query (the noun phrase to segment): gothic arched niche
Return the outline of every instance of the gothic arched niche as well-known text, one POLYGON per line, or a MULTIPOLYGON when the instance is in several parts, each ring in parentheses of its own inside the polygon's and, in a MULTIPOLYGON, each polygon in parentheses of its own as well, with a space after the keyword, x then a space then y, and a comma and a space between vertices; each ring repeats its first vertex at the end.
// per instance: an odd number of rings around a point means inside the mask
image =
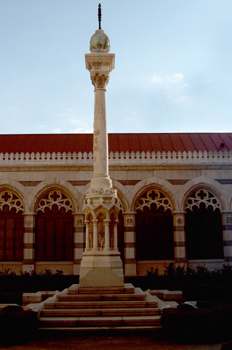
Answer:
POLYGON ((20 199, 18 195, 9 189, 5 189, 0 192, 0 261, 23 261, 23 241, 24 223, 23 216, 24 208, 22 200, 20 199))
POLYGON ((149 189, 147 192, 141 195, 136 204, 136 252, 137 260, 170 260, 174 258, 173 224, 172 209, 172 204, 169 198, 162 192, 157 189, 149 189))
POLYGON ((71 202, 67 195, 60 190, 56 189, 52 189, 44 194, 40 199, 37 206, 36 229, 36 261, 73 261, 73 236, 74 232, 73 217, 73 207, 71 202))
POLYGON ((185 209, 186 213, 185 223, 186 237, 186 241, 187 259, 218 259, 223 258, 223 244, 222 227, 221 206, 219 200, 212 191, 202 187, 195 190, 190 194, 186 201, 185 209))

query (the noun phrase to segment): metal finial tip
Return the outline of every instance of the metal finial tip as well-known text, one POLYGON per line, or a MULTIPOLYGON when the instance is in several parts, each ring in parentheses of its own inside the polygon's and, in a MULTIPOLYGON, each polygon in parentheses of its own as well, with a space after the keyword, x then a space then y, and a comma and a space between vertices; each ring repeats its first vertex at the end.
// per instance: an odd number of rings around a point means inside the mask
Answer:
POLYGON ((98 9, 98 16, 99 26, 99 30, 101 30, 101 19, 102 15, 101 10, 101 5, 99 2, 98 9))

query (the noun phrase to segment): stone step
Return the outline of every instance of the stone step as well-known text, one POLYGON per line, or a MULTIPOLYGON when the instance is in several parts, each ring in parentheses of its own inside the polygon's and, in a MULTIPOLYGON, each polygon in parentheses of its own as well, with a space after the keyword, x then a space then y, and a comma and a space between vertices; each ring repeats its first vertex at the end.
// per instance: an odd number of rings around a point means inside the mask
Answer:
POLYGON ((113 317, 109 317, 104 317, 41 317, 39 323, 39 327, 45 328, 54 327, 95 327, 109 327, 132 326, 160 326, 160 316, 133 316, 113 317))
POLYGON ((128 309, 124 308, 126 309, 45 309, 41 312, 41 316, 44 317, 58 317, 62 316, 69 317, 75 317, 79 316, 80 317, 84 317, 89 316, 87 317, 106 316, 143 316, 148 315, 152 316, 159 315, 161 311, 157 308, 134 308, 128 309))
POLYGON ((130 294, 134 293, 134 286, 130 283, 126 283, 125 282, 124 287, 80 287, 79 284, 74 284, 68 288, 68 293, 71 294, 130 294))
POLYGON ((139 288, 135 288, 133 294, 127 294, 129 293, 123 294, 73 294, 68 294, 68 292, 65 296, 64 294, 57 295, 57 300, 60 301, 100 301, 100 300, 104 301, 108 301, 137 300, 145 300, 146 298, 146 294, 139 288))
POLYGON ((51 308, 60 309, 81 309, 86 308, 90 309, 115 308, 141 308, 148 307, 157 307, 157 303, 155 306, 148 306, 148 302, 144 300, 140 301, 134 300, 136 301, 85 301, 67 302, 69 301, 61 302, 45 302, 44 304, 45 310, 46 308, 53 309, 51 308))
POLYGON ((57 332, 58 331, 81 332, 89 332, 110 331, 116 331, 116 332, 120 331, 130 332, 147 331, 158 332, 163 329, 161 325, 157 325, 155 326, 122 326, 118 327, 116 326, 112 326, 104 327, 106 326, 98 327, 48 327, 39 327, 39 330, 45 331, 49 331, 49 332, 53 331, 57 332))

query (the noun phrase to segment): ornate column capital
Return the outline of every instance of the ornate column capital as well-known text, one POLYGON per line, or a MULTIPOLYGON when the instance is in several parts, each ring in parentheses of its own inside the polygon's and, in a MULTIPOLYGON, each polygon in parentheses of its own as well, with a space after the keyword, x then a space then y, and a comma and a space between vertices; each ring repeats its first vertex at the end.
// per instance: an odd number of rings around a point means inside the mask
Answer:
POLYGON ((109 81, 109 74, 103 73, 98 73, 94 74, 91 74, 91 79, 93 86, 94 84, 95 89, 105 89, 109 81))

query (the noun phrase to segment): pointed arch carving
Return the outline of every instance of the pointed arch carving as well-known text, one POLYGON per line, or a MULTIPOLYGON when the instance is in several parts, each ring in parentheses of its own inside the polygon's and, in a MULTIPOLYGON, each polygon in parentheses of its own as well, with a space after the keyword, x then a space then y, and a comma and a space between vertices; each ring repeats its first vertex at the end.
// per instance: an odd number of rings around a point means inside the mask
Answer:
POLYGON ((57 190, 61 192, 67 196, 70 200, 72 204, 73 212, 79 212, 83 202, 84 197, 85 196, 74 187, 76 186, 71 185, 69 182, 62 179, 52 178, 50 178, 45 180, 33 188, 31 192, 33 196, 32 209, 32 211, 36 211, 40 200, 44 194, 52 190, 57 190))
POLYGON ((135 206, 136 211, 139 210, 143 211, 144 209, 144 207, 148 207, 150 209, 152 204, 155 204, 158 210, 161 207, 163 207, 164 211, 167 211, 169 208, 172 212, 172 204, 170 200, 164 193, 157 189, 153 188, 154 189, 150 189, 142 195, 139 198, 136 203, 136 208, 135 206))
POLYGON ((217 208, 221 210, 221 206, 217 196, 215 196, 213 192, 207 189, 208 188, 201 187, 194 191, 190 194, 186 201, 185 210, 190 209, 188 210, 193 211, 193 207, 201 208, 199 207, 203 204, 204 204, 206 209, 211 206, 214 212, 217 208))
POLYGON ((5 206, 9 207, 8 208, 8 211, 10 211, 13 209, 14 209, 16 213, 23 212, 24 212, 24 206, 22 201, 16 193, 9 189, 5 189, 0 191, 0 210, 3 211, 5 206))
POLYGON ((138 200, 141 196, 143 194, 149 190, 151 189, 155 189, 164 194, 169 200, 171 204, 172 210, 173 211, 174 211, 178 210, 179 206, 179 193, 177 188, 168 181, 165 180, 160 178, 154 177, 150 177, 150 178, 142 180, 134 186, 132 190, 128 193, 128 197, 130 200, 130 207, 132 211, 136 211, 136 207, 138 200))
POLYGON ((36 212, 42 211, 44 213, 46 208, 50 209, 51 211, 54 204, 58 207, 58 210, 62 209, 62 208, 67 212, 71 210, 73 213, 73 206, 70 199, 61 190, 57 189, 51 189, 51 190, 45 193, 39 201, 37 207, 36 212))

